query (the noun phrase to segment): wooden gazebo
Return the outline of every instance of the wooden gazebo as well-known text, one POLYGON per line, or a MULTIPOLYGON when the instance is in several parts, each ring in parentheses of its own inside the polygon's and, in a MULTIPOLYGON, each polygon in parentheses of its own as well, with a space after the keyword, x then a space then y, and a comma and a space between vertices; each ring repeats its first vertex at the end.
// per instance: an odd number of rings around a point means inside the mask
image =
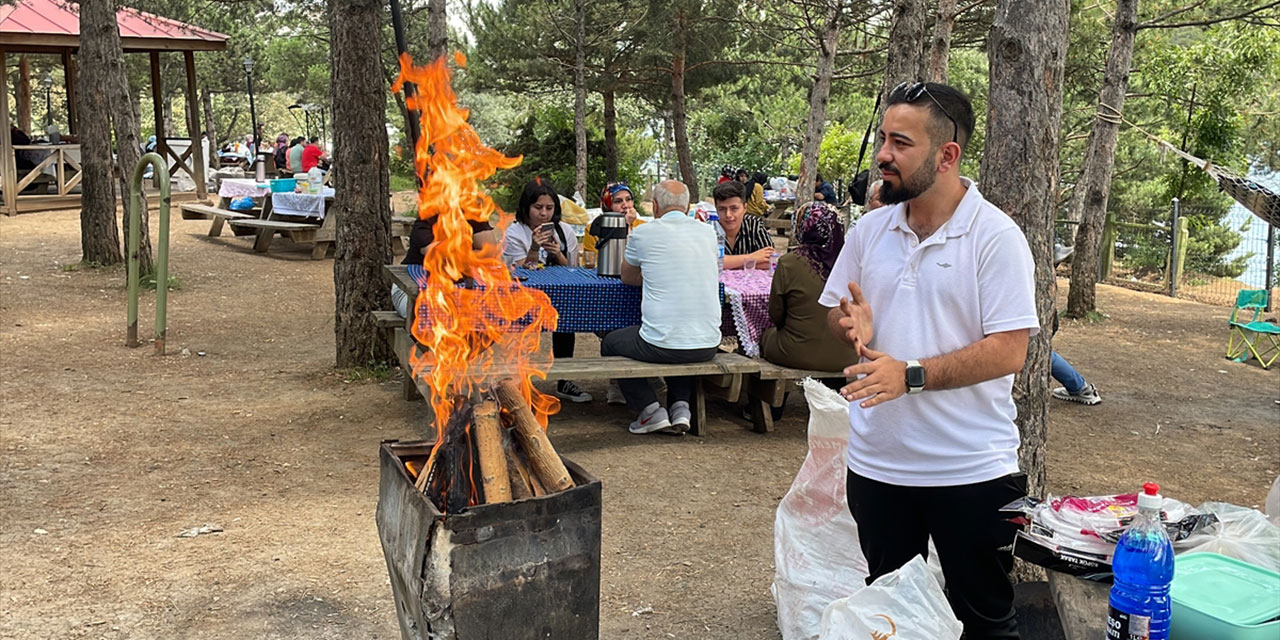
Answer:
MULTIPOLYGON (((120 8, 117 17, 124 53, 149 53, 157 149, 178 170, 186 171, 196 184, 198 199, 206 197, 199 104, 195 82, 194 51, 225 51, 228 36, 169 19, 128 8, 120 8), (164 127, 160 57, 165 52, 182 52, 185 61, 187 135, 192 143, 181 155, 169 147, 164 127)), ((0 6, 0 128, 7 133, 12 127, 7 59, 10 54, 60 54, 64 72, 70 133, 75 134, 77 126, 76 73, 79 44, 79 7, 62 0, 17 0, 12 4, 0 6)), ((76 191, 81 179, 79 145, 71 144, 14 145, 10 135, 0 136, 0 211, 9 216, 19 212, 78 206, 80 197, 76 191), (31 152, 44 156, 33 168, 18 174, 16 152, 31 152), (34 187, 44 192, 29 193, 34 187)), ((29 87, 19 87, 20 93, 29 97, 29 87)))

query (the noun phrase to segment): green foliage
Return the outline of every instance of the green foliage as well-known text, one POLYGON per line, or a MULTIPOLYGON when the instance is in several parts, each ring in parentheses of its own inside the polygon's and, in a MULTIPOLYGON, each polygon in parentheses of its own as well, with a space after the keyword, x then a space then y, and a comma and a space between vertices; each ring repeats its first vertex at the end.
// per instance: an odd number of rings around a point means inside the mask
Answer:
MULTIPOLYGON (((846 129, 839 121, 826 126, 819 151, 818 171, 828 182, 839 179, 848 180, 853 176, 863 136, 865 130, 846 129)), ((792 155, 788 163, 788 174, 798 174, 801 158, 799 153, 792 155)), ((869 143, 867 149, 868 156, 873 150, 869 143)), ((864 167, 868 162, 864 157, 864 167)))
MULTIPOLYGON (((157 274, 154 272, 142 274, 139 280, 140 287, 144 290, 149 290, 153 291, 157 289, 157 274)), ((168 290, 173 291, 182 289, 182 284, 178 277, 174 275, 167 276, 168 284, 168 290)))
POLYGON ((386 382, 392 379, 397 371, 396 367, 385 361, 370 360, 365 366, 351 368, 341 372, 344 382, 349 384, 354 383, 386 382))
MULTIPOLYGON (((575 148, 572 109, 557 105, 540 105, 532 108, 522 121, 511 125, 516 137, 500 149, 509 156, 522 155, 524 160, 517 168, 498 172, 489 186, 497 203, 506 211, 512 211, 525 184, 537 177, 550 180, 563 195, 570 196, 575 174, 575 148)), ((635 186, 637 198, 643 197, 644 189, 640 165, 657 150, 654 141, 628 131, 620 131, 618 136, 619 156, 619 178, 635 186)), ((606 183, 603 162, 595 159, 602 159, 604 152, 603 132, 595 127, 588 127, 588 157, 593 159, 588 165, 587 193, 582 194, 589 207, 598 205, 598 196, 606 183)))

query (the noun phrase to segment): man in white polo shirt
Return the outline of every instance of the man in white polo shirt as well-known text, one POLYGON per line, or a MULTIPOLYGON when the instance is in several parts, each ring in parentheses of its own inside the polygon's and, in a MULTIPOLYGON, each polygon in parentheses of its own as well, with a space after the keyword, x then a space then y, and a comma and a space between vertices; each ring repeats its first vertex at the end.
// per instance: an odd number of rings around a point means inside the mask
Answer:
MULTIPOLYGON (((642 324, 608 333, 601 343, 601 355, 622 356, 653 363, 686 363, 707 361, 714 357, 721 339, 716 235, 712 227, 688 216, 689 192, 684 184, 670 179, 653 188, 654 222, 633 228, 625 251, 621 274, 622 282, 642 287, 642 324)), ((647 379, 619 379, 619 385, 628 404, 641 414, 629 427, 631 433, 642 434, 663 431, 682 434, 689 430, 692 416, 690 406, 695 380, 691 377, 671 377, 666 380, 668 390, 667 409, 661 405, 647 379)))
POLYGON ((949 600, 969 640, 1018 638, 1010 580, 1014 527, 999 517, 998 509, 1025 493, 1025 477, 1018 469, 1019 438, 1011 393, 1014 374, 1023 367, 1029 336, 1038 331, 1032 258, 1024 236, 1012 219, 984 199, 973 182, 959 176, 960 161, 975 124, 971 103, 961 91, 940 83, 915 83, 891 91, 878 135, 883 146, 875 158, 884 175, 879 197, 886 206, 865 215, 849 235, 819 301, 830 308, 831 331, 860 350, 861 363, 846 368, 845 374, 860 377, 840 391, 850 403, 847 494, 872 579, 893 571, 918 554, 927 554, 927 540, 933 538, 945 576, 949 600))

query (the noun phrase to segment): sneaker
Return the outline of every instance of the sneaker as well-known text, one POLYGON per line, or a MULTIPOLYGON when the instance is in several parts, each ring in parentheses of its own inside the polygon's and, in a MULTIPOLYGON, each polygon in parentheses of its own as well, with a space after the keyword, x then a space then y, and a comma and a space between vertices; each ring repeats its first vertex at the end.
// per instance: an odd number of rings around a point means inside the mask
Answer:
POLYGON ((626 405, 626 400, 616 380, 610 380, 607 392, 606 400, 608 405, 626 405))
POLYGON ((669 414, 671 419, 671 426, 674 432, 683 433, 690 431, 692 417, 690 408, 688 402, 680 401, 672 404, 669 410, 669 414))
POLYGON ((1072 394, 1067 391, 1065 387, 1059 387, 1052 390, 1053 397, 1061 400, 1080 403, 1091 406, 1101 403, 1101 398, 1093 384, 1088 384, 1077 394, 1072 394))
POLYGON ((571 381, 563 380, 558 382, 554 395, 560 398, 576 403, 584 403, 592 401, 593 396, 583 390, 571 381))
POLYGON ((646 434, 671 427, 671 423, 669 419, 667 411, 655 402, 648 406, 633 423, 629 426, 629 431, 634 434, 646 434))

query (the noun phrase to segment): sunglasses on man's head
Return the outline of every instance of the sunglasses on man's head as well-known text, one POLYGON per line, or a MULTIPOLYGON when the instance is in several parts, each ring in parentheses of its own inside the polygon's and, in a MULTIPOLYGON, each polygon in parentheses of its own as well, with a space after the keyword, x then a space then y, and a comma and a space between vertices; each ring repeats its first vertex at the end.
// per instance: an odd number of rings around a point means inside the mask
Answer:
POLYGON ((958 123, 950 114, 947 110, 929 91, 926 82, 908 83, 904 82, 895 87, 892 93, 896 93, 903 92, 904 98, 907 103, 913 103, 918 100, 922 96, 928 96, 929 98, 953 124, 953 142, 958 142, 958 123))

